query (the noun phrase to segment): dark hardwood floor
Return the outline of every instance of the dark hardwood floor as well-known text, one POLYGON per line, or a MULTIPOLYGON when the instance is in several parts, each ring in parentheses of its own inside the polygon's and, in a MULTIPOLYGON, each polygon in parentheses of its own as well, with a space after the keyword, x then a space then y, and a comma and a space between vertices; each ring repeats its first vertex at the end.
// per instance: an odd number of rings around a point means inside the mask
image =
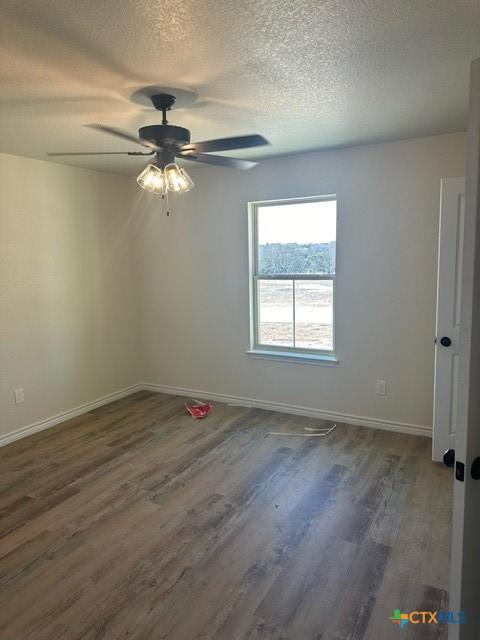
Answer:
POLYGON ((389 620, 395 609, 436 609, 447 605, 452 475, 430 460, 430 440, 341 424, 327 438, 269 437, 268 431, 316 425, 318 421, 265 411, 217 404, 206 421, 194 421, 185 413, 182 398, 142 392, 1 449, 0 636, 3 640, 96 640, 105 639, 164 640, 321 640, 424 638, 447 638, 445 625, 409 625, 402 631, 389 620))

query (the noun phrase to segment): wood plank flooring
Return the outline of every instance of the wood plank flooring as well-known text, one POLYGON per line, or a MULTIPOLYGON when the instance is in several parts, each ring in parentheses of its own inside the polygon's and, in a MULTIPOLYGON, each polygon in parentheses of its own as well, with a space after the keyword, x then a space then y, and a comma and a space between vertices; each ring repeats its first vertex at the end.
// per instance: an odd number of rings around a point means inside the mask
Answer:
POLYGON ((389 619, 395 609, 436 609, 447 605, 452 474, 430 460, 431 440, 340 424, 327 438, 276 437, 267 432, 318 425, 318 421, 260 410, 216 404, 208 419, 194 422, 184 411, 182 397, 141 392, 1 449, 0 540, 0 637, 4 640, 98 640, 103 639, 164 640, 328 640, 420 638, 446 638, 445 626, 417 625, 400 631, 389 619))

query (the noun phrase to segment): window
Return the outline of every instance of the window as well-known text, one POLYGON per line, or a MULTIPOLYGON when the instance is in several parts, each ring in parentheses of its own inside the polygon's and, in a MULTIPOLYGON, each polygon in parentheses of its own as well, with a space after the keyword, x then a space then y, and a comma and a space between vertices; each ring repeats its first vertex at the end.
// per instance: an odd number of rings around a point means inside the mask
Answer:
POLYGON ((251 350, 257 352, 286 352, 290 354, 334 357, 334 318, 336 243, 336 196, 326 196, 290 200, 250 203, 251 317, 251 350))

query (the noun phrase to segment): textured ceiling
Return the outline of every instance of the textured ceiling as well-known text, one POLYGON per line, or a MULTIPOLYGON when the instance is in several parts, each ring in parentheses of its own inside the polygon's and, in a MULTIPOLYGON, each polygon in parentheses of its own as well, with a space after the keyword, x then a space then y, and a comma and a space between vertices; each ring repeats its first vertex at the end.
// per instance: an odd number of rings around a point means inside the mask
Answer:
MULTIPOLYGON (((0 0, 1 24, 0 151, 39 158, 49 151, 106 151, 133 150, 137 147, 81 126, 90 123, 109 124, 135 133, 141 125, 159 123, 159 114, 142 103, 137 91, 147 86, 176 87, 184 91, 181 107, 169 117, 173 123, 190 128, 194 140, 257 132, 266 136, 273 146, 243 152, 243 157, 274 155, 373 141, 387 140, 462 130, 466 124, 469 61, 480 56, 480 2, 461 0, 169 0, 0 0)), ((94 158, 65 158, 64 163, 129 174, 137 172, 145 160, 130 157, 94 158)))

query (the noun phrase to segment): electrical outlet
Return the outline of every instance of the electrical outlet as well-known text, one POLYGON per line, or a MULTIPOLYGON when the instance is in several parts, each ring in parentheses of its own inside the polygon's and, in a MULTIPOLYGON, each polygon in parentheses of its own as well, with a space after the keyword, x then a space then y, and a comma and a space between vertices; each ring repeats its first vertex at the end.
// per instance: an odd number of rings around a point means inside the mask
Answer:
POLYGON ((376 380, 376 385, 375 389, 377 395, 381 395, 385 396, 386 394, 386 381, 384 380, 376 380))
POLYGON ((15 404, 20 404, 24 402, 24 390, 23 388, 19 388, 14 390, 15 402, 15 404))

